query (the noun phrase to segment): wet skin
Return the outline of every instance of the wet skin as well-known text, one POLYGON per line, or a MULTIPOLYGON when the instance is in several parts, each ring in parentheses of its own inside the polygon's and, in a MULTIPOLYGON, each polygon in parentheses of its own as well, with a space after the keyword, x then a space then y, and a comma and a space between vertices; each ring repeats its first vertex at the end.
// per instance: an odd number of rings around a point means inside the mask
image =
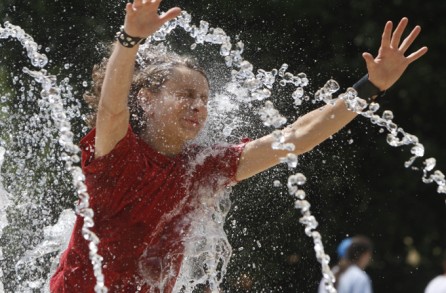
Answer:
POLYGON ((141 137, 154 148, 163 154, 171 156, 180 153, 186 142, 195 138, 204 126, 207 116, 207 105, 209 93, 209 86, 207 80, 200 72, 184 67, 177 67, 169 78, 163 85, 159 93, 154 93, 144 90, 140 95, 141 102, 146 104, 144 107, 148 121, 146 130, 141 137))

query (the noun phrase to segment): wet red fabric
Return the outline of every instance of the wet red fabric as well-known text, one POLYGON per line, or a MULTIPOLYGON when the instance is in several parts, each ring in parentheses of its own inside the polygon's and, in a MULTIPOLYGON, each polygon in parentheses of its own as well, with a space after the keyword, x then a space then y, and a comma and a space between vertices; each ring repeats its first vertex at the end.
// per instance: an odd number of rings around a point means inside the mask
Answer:
MULTIPOLYGON (((167 157, 157 152, 135 135, 129 127, 128 132, 111 153, 94 160, 94 144, 95 130, 91 131, 81 142, 82 156, 82 165, 90 198, 90 205, 94 211, 95 226, 92 230, 100 237, 99 253, 103 258, 103 271, 109 292, 149 292, 149 284, 168 277, 164 292, 171 292, 182 261, 183 246, 181 240, 188 227, 184 216, 193 209, 190 203, 198 186, 211 183, 213 189, 220 189, 235 181, 235 173, 244 144, 228 146, 218 146, 210 149, 190 147, 184 153, 173 158, 167 157), (226 178, 222 184, 221 178, 226 178)), ((68 247, 61 257, 60 264, 50 282, 51 292, 93 292, 96 282, 90 261, 87 241, 83 239, 81 232, 83 220, 78 216, 68 247)))

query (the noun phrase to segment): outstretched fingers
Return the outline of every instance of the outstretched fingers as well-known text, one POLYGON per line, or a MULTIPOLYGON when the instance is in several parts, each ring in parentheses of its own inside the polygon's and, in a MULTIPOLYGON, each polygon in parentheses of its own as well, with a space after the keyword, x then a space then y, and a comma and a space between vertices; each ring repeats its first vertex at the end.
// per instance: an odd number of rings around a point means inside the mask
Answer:
POLYGON ((159 7, 161 2, 163 1, 161 0, 145 0, 144 4, 145 3, 149 3, 155 6, 156 6, 157 9, 159 7))
POLYGON ((365 61, 367 66, 372 66, 374 63, 374 59, 373 55, 367 52, 364 52, 362 55, 362 56, 365 61))
POLYGON ((404 52, 408 51, 407 50, 418 36, 421 31, 421 27, 420 26, 416 26, 411 32, 404 40, 399 48, 400 51, 404 53, 404 52))
POLYGON ((160 14, 160 19, 163 23, 168 21, 180 15, 181 11, 181 9, 177 7, 176 7, 169 9, 169 10, 161 15, 160 14))
POLYGON ((408 59, 409 64, 415 61, 421 57, 426 53, 427 53, 428 49, 427 47, 423 47, 421 48, 415 52, 406 57, 407 61, 408 59))
POLYGON ((142 0, 134 0, 133 3, 133 7, 136 9, 142 6, 145 2, 142 0))
POLYGON ((392 33, 393 23, 390 21, 388 21, 385 26, 384 29, 382 36, 381 47, 388 47, 390 46, 390 42, 392 33))
POLYGON ((127 15, 130 15, 135 13, 133 6, 133 4, 131 3, 127 3, 125 9, 127 15))
POLYGON ((127 3, 126 5, 126 9, 125 9, 127 14, 135 14, 142 6, 143 8, 144 2, 141 0, 134 0, 133 3, 127 3))
POLYGON ((393 33, 391 40, 390 46, 393 48, 397 49, 401 40, 401 37, 408 23, 408 19, 405 17, 401 19, 401 20, 393 33))
POLYGON ((161 26, 166 22, 176 17, 181 13, 181 9, 177 7, 169 9, 168 11, 160 15, 158 11, 160 4, 163 0, 133 0, 133 3, 127 3, 126 8, 126 14, 138 22, 141 23, 147 22, 147 24, 152 24, 156 26, 161 26))
POLYGON ((133 0, 133 3, 126 3, 128 7, 130 5, 133 11, 136 11, 142 9, 158 10, 161 0, 133 0))

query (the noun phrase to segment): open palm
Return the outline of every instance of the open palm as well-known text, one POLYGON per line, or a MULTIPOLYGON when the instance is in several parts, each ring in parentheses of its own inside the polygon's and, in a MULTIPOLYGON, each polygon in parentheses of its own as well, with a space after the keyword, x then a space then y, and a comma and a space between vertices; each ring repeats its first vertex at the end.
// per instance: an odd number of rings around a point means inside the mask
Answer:
POLYGON ((406 38, 400 43, 402 35, 408 23, 408 18, 402 18, 394 32, 392 34, 393 25, 390 20, 386 23, 382 37, 381 45, 377 56, 373 57, 370 53, 363 53, 363 58, 365 59, 368 71, 370 81, 382 91, 386 90, 394 84, 399 79, 406 69, 408 65, 424 55, 428 51, 427 47, 423 47, 406 57, 405 54, 408 49, 418 36, 421 30, 420 26, 416 26, 406 38))
POLYGON ((158 10, 161 0, 134 0, 134 3, 127 3, 126 8, 126 14, 124 26, 126 33, 134 37, 145 38, 155 32, 166 22, 178 16, 181 11, 179 7, 172 8, 162 15, 158 15, 158 10))

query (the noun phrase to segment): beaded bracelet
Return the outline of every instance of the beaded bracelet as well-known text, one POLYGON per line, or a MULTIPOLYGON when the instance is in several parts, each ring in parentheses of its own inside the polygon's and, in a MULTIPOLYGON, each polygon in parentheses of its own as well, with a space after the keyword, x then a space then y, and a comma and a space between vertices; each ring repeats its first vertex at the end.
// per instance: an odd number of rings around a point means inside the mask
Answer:
POLYGON ((121 27, 120 32, 119 30, 116 34, 116 38, 122 46, 126 47, 127 48, 131 48, 138 44, 144 44, 146 40, 146 38, 144 38, 134 37, 129 35, 125 32, 123 27, 121 27))

